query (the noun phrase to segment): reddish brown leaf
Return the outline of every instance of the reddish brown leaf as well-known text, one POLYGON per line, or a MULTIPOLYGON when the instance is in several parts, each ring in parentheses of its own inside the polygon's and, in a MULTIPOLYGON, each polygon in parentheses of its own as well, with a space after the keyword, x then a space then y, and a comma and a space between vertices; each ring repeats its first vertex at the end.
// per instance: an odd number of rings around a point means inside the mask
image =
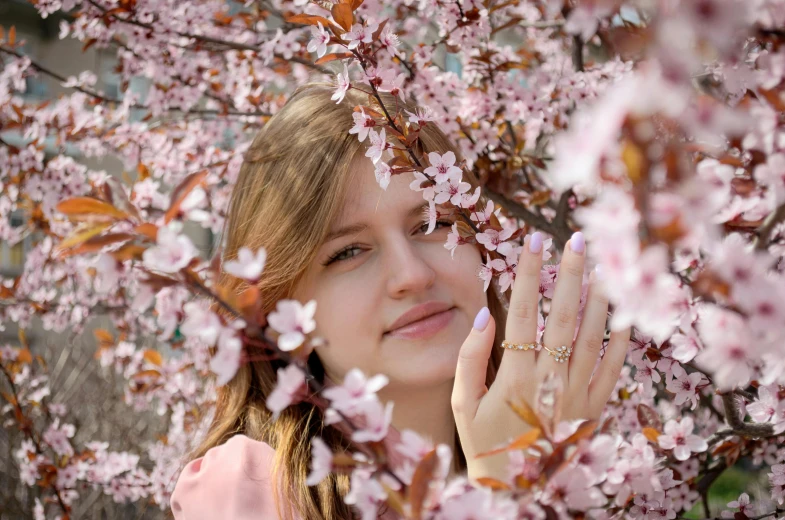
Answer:
POLYGON ((336 60, 342 59, 349 58, 353 56, 353 54, 345 52, 343 53, 334 53, 328 54, 316 60, 315 64, 321 64, 336 60))
POLYGON ((354 18, 351 5, 341 3, 332 5, 331 12, 335 21, 345 30, 349 31, 354 22, 354 18))
POLYGON ((158 227, 151 223, 144 223, 134 228, 135 232, 145 236, 151 240, 151 241, 156 242, 157 238, 158 227))
POLYGON ((437 466, 438 460, 435 450, 432 450, 424 456, 418 464, 413 475, 411 485, 408 491, 408 499, 411 506, 411 512, 413 520, 421 520, 422 516, 422 510, 432 476, 437 466))
POLYGON ((97 329, 93 332, 98 341, 103 343, 112 344, 114 343, 114 338, 108 330, 104 329, 97 329))
POLYGON ((115 251, 109 252, 117 261, 134 260, 141 260, 144 252, 147 248, 136 244, 128 244, 115 251))
POLYGON ((61 202, 55 207, 58 211, 70 217, 88 215, 103 215, 119 219, 128 218, 126 213, 103 201, 90 197, 75 197, 61 202))
POLYGON ((487 487, 494 490, 511 490, 510 486, 506 483, 493 478, 487 477, 480 477, 476 479, 477 483, 482 486, 487 487))
POLYGON ((147 370, 139 371, 132 376, 136 380, 143 379, 149 377, 157 378, 161 376, 161 374, 158 370, 151 369, 147 370))
POLYGON ((149 349, 146 349, 144 352, 143 357, 145 360, 157 366, 163 366, 163 359, 161 354, 157 351, 149 349))
POLYGON ((82 243, 99 234, 113 224, 110 222, 105 222, 101 223, 98 223, 91 226, 89 224, 87 227, 81 226, 72 234, 60 242, 55 249, 57 253, 82 243))
POLYGON ((591 437, 597 428, 597 420, 588 420, 581 424, 576 431, 562 443, 566 445, 575 444, 582 439, 586 438, 591 437))
POLYGON ((536 414, 529 404, 522 398, 517 401, 506 400, 506 402, 519 417, 526 423, 535 428, 542 429, 538 418, 536 414))
POLYGON ((475 458, 481 458, 512 450, 524 450, 530 447, 539 439, 541 432, 539 428, 534 428, 518 437, 509 444, 498 448, 477 454, 475 458))
POLYGON ((393 489, 383 482, 380 483, 387 494, 386 503, 402 517, 406 517, 405 506, 405 501, 403 497, 399 491, 393 489))
POLYGON ((18 351, 17 357, 17 361, 21 363, 26 364, 32 363, 32 354, 28 348, 23 348, 18 351))
POLYGON ((660 435, 659 431, 653 428, 649 427, 643 427, 642 432, 647 439, 653 443, 657 443, 660 435))
POLYGON ((647 405, 640 403, 637 408, 637 415, 639 422, 642 427, 648 427, 652 428, 658 432, 662 432, 662 423, 656 411, 647 405))
POLYGON ((202 184, 209 173, 207 169, 189 175, 173 190, 171 200, 170 206, 165 215, 164 222, 167 224, 180 213, 180 206, 193 189, 202 184))
POLYGON ((297 14, 285 18, 286 22, 294 24, 300 24, 317 26, 320 22, 324 28, 329 28, 332 24, 329 20, 321 16, 304 14, 297 14))

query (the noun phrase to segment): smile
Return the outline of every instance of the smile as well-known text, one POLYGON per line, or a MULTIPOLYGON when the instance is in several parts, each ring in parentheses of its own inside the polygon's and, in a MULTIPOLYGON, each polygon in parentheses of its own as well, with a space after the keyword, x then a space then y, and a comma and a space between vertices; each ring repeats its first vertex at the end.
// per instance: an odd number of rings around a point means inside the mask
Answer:
POLYGON ((449 325, 453 318, 456 310, 454 307, 450 309, 427 317, 408 324, 402 327, 393 330, 386 333, 385 336, 393 337, 402 339, 417 340, 430 338, 449 325))

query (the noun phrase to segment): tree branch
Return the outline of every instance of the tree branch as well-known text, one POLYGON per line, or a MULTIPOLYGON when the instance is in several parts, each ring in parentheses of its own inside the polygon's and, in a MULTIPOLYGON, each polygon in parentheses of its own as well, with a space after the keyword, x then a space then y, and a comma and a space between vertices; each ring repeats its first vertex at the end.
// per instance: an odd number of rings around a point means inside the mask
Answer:
POLYGON ((769 214, 761 225, 756 231, 757 235, 753 242, 755 249, 761 251, 766 250, 771 239, 771 234, 776 226, 785 219, 785 204, 783 204, 776 209, 776 210, 769 214))

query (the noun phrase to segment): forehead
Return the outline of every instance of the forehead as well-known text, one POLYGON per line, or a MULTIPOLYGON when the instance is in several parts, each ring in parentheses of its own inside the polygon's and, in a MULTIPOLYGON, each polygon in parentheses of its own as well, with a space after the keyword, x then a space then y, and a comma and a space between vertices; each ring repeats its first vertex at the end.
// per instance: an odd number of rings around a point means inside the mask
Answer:
POLYGON ((380 187, 375 177, 373 164, 369 158, 359 157, 353 161, 349 176, 349 183, 346 188, 343 204, 336 218, 335 225, 344 225, 372 220, 376 218, 387 218, 402 214, 406 214, 412 209, 426 203, 421 194, 409 188, 409 184, 415 179, 411 172, 393 176, 386 190, 380 187))

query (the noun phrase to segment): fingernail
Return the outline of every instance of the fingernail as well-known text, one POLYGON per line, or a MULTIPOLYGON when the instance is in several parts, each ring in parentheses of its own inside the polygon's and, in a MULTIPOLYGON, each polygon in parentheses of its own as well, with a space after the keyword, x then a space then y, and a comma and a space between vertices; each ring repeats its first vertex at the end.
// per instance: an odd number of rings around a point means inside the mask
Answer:
POLYGON ((483 307, 478 313, 475 318, 473 326, 474 329, 480 332, 484 331, 487 326, 489 322, 490 314, 488 307, 483 307))
POLYGON ((603 269, 601 265, 602 264, 597 264, 594 269, 595 277, 596 280, 602 281, 603 279, 603 269))
POLYGON ((578 231, 573 234, 570 240, 570 247, 573 252, 581 254, 585 251, 585 240, 582 232, 578 231))
POLYGON ((531 253, 538 253, 541 251, 543 242, 542 239, 542 234, 538 231, 532 234, 529 240, 529 249, 531 253))

